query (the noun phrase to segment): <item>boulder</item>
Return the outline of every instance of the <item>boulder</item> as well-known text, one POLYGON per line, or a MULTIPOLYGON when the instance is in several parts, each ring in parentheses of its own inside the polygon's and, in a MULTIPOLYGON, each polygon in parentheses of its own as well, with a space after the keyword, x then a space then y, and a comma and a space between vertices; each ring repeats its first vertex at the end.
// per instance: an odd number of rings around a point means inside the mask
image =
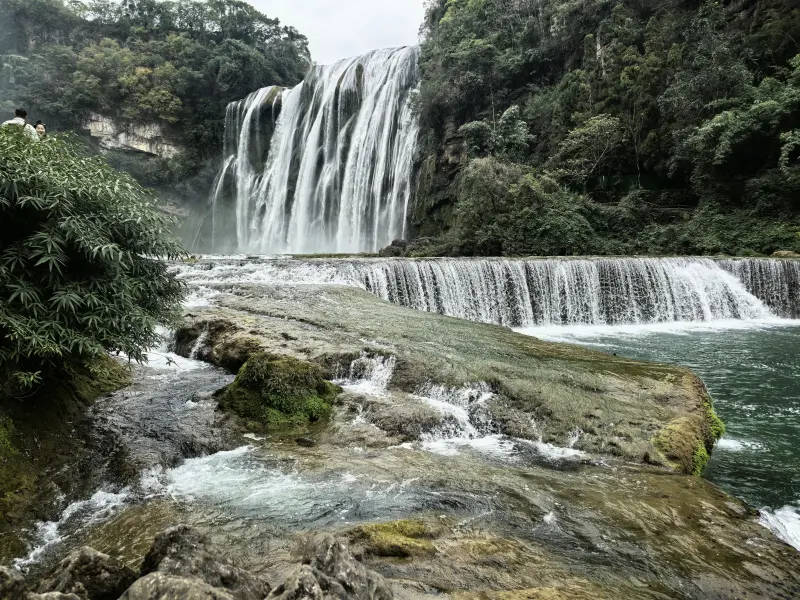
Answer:
POLYGON ((88 547, 83 547, 69 554, 58 566, 53 573, 40 584, 38 591, 41 594, 49 592, 59 592, 63 594, 73 594, 84 600, 117 600, 136 578, 135 572, 118 560, 88 547))
POLYGON ((773 253, 772 257, 781 258, 800 258, 800 253, 792 251, 786 250, 781 250, 773 253))
POLYGON ((313 599, 318 600, 393 600, 392 590, 382 576, 368 569, 361 563, 355 559, 344 542, 330 535, 321 535, 310 539, 305 550, 303 564, 288 575, 283 583, 274 589, 268 598, 283 600, 313 599))
POLYGON ((81 600, 80 597, 72 593, 66 594, 59 592, 46 592, 48 593, 39 594, 29 593, 26 597, 25 595, 25 600, 81 600))
POLYGON ((385 258, 397 257, 401 257, 405 256, 407 244, 404 240, 393 240, 390 245, 386 247, 379 250, 379 256, 385 258))
POLYGON ((26 588, 26 584, 24 578, 16 569, 0 566, 0 600, 15 600, 19 598, 23 598, 26 588))
POLYGON ((257 353, 249 358, 239 371, 233 383, 217 393, 220 409, 233 413, 246 420, 252 428, 269 430, 305 427, 328 416, 331 411, 331 405, 342 389, 324 379, 328 375, 320 365, 291 357, 257 353))
MULTIPOLYGON (((228 595, 210 596, 196 596, 200 598, 232 598, 236 600, 262 600, 270 591, 269 584, 244 570, 231 564, 226 558, 212 548, 207 537, 191 527, 185 526, 178 526, 167 530, 156 537, 143 562, 141 575, 145 576, 155 572, 176 578, 199 580, 211 588, 219 588, 215 593, 228 595)), ((146 584, 151 586, 168 584, 160 581, 146 584)), ((168 585, 179 585, 173 581, 168 585)), ((173 596, 178 599, 184 596, 173 596)), ((137 598, 146 596, 133 596, 137 598)))
POLYGON ((119 600, 234 600, 238 597, 227 591, 213 587, 198 579, 178 577, 156 572, 148 575, 138 580, 121 596, 119 600))

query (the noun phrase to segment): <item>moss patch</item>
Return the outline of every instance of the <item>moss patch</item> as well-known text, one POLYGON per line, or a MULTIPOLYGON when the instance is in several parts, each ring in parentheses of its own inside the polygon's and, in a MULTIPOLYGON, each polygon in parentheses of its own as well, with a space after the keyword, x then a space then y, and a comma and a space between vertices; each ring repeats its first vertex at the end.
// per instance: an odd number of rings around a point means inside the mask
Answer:
POLYGON ((698 441, 692 459, 692 474, 696 476, 702 476, 704 473, 710 458, 710 456, 703 442, 698 441))
POLYGON ((392 522, 362 525, 348 533, 351 541, 362 545, 367 553, 377 556, 406 558, 420 556, 432 556, 436 554, 436 549, 431 541, 437 534, 422 521, 416 520, 401 520, 392 522))
POLYGON ((704 390, 701 395, 702 399, 702 410, 695 412, 672 421, 653 438, 653 445, 664 454, 668 462, 684 473, 700 476, 704 473, 715 444, 725 432, 725 425, 715 412, 711 398, 704 390))
POLYGON ((331 411, 331 404, 342 389, 327 381, 323 369, 316 364, 286 356, 277 356, 264 353, 258 353, 249 358, 240 370, 233 384, 217 392, 221 409, 232 412, 249 421, 254 421, 268 430, 301 427, 328 417, 331 411))
POLYGON ((81 445, 73 435, 73 424, 91 402, 101 395, 121 388, 130 383, 130 371, 125 365, 105 356, 84 365, 65 365, 60 374, 49 379, 32 395, 24 398, 0 397, 0 560, 17 554, 25 548, 11 531, 18 523, 43 517, 48 501, 46 490, 51 489, 52 473, 72 464, 79 458, 81 445))

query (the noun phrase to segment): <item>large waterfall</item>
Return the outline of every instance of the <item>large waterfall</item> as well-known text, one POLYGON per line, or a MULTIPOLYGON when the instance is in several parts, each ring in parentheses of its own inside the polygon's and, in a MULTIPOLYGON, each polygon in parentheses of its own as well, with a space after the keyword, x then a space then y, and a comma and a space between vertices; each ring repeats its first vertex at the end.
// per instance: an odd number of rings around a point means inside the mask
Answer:
POLYGON ((587 324, 604 325, 710 321, 726 319, 757 320, 800 317, 800 261, 764 259, 717 260, 702 258, 601 258, 593 259, 429 259, 419 260, 397 259, 259 259, 253 260, 219 259, 186 268, 182 276, 196 284, 285 283, 341 284, 361 287, 387 301, 420 310, 514 327, 587 324))
POLYGON ((291 90, 267 87, 229 105, 226 117, 224 160, 212 193, 212 245, 215 252, 228 251, 258 253, 345 253, 373 251, 405 235, 405 218, 410 196, 412 161, 418 130, 410 105, 411 94, 418 82, 418 47, 380 50, 328 66, 314 66, 306 80, 291 90))

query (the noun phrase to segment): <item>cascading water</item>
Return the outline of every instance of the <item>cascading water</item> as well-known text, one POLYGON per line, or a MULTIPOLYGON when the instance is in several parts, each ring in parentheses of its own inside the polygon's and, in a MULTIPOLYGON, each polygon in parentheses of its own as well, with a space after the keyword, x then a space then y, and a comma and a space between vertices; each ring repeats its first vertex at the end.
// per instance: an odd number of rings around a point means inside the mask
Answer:
POLYGON ((226 117, 226 136, 223 167, 212 190, 212 250, 260 253, 371 252, 404 235, 406 214, 411 192, 411 169, 418 128, 411 111, 410 97, 418 81, 418 47, 380 50, 328 66, 314 66, 306 80, 291 90, 269 87, 250 94, 246 99, 229 104, 226 117))
POLYGON ((186 267, 182 276, 195 285, 250 283, 296 283, 341 284, 361 287, 387 301, 420 310, 513 327, 564 325, 605 325, 683 322, 703 322, 726 319, 759 320, 800 317, 800 261, 764 259, 719 260, 700 258, 628 258, 620 259, 539 259, 517 260, 491 259, 361 259, 305 260, 289 259, 244 261, 214 260, 212 269, 203 265, 186 267))

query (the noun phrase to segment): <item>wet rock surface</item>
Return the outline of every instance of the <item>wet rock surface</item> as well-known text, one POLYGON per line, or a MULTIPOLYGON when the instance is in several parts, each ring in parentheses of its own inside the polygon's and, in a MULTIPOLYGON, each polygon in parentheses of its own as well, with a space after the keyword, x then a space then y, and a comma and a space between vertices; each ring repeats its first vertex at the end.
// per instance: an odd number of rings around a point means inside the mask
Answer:
POLYGON ((26 591, 27 586, 24 577, 15 569, 3 566, 0 566, 0 600, 11 600, 17 598, 22 598, 26 591))
POLYGON ((578 449, 691 471, 693 452, 698 445, 713 448, 714 441, 703 383, 687 369, 630 360, 570 345, 550 343, 514 333, 504 327, 482 324, 411 310, 383 302, 363 290, 334 286, 304 285, 264 286, 242 285, 215 298, 216 307, 194 310, 189 324, 178 333, 184 350, 199 338, 210 349, 205 358, 218 364, 219 348, 258 348, 308 361, 344 368, 362 351, 395 355, 397 364, 389 389, 412 394, 429 383, 450 387, 467 386, 481 382, 489 383, 496 393, 506 399, 496 419, 502 433, 526 436, 564 447, 576 429, 584 432, 578 449), (668 444, 654 445, 657 433, 671 426, 681 429, 681 438, 692 442, 673 447, 668 444), (534 423, 534 428, 517 424, 534 423))
POLYGON ((38 593, 28 592, 26 582, 20 574, 10 569, 0 569, 0 600, 263 600, 267 598, 295 599, 306 598, 346 600, 393 600, 391 588, 382 576, 368 569, 351 554, 346 542, 331 535, 312 536, 305 544, 301 564, 291 569, 273 590, 266 580, 234 565, 224 553, 215 548, 204 534, 190 527, 180 526, 166 530, 157 536, 143 561, 139 576, 115 559, 88 547, 72 552, 38 587, 38 593))
MULTIPOLYGON (((237 600, 262 600, 270 591, 269 584, 234 565, 224 556, 213 548, 207 536, 192 528, 184 526, 178 526, 159 534, 144 559, 141 571, 144 576, 154 573, 178 578, 198 580, 209 587, 224 591, 237 600)), ((167 585, 167 581, 162 578, 152 578, 142 587, 167 585)))
POLYGON ((116 559, 88 547, 84 547, 73 552, 59 564, 55 571, 39 585, 39 593, 56 592, 75 595, 84 600, 115 600, 136 580, 136 573, 116 559))
POLYGON ((288 575, 283 583, 277 586, 269 597, 270 599, 291 600, 305 598, 347 600, 393 600, 393 594, 389 585, 381 575, 369 570, 354 558, 345 543, 331 535, 315 536, 307 543, 303 560, 304 564, 288 575))
POLYGON ((216 411, 217 402, 212 398, 213 392, 231 381, 232 377, 222 369, 200 368, 183 364, 140 368, 140 373, 132 385, 95 403, 87 417, 84 427, 89 433, 88 444, 101 459, 97 461, 105 468, 104 479, 127 484, 143 470, 157 465, 174 466, 184 459, 231 448, 234 442, 224 422, 224 416, 216 411))

